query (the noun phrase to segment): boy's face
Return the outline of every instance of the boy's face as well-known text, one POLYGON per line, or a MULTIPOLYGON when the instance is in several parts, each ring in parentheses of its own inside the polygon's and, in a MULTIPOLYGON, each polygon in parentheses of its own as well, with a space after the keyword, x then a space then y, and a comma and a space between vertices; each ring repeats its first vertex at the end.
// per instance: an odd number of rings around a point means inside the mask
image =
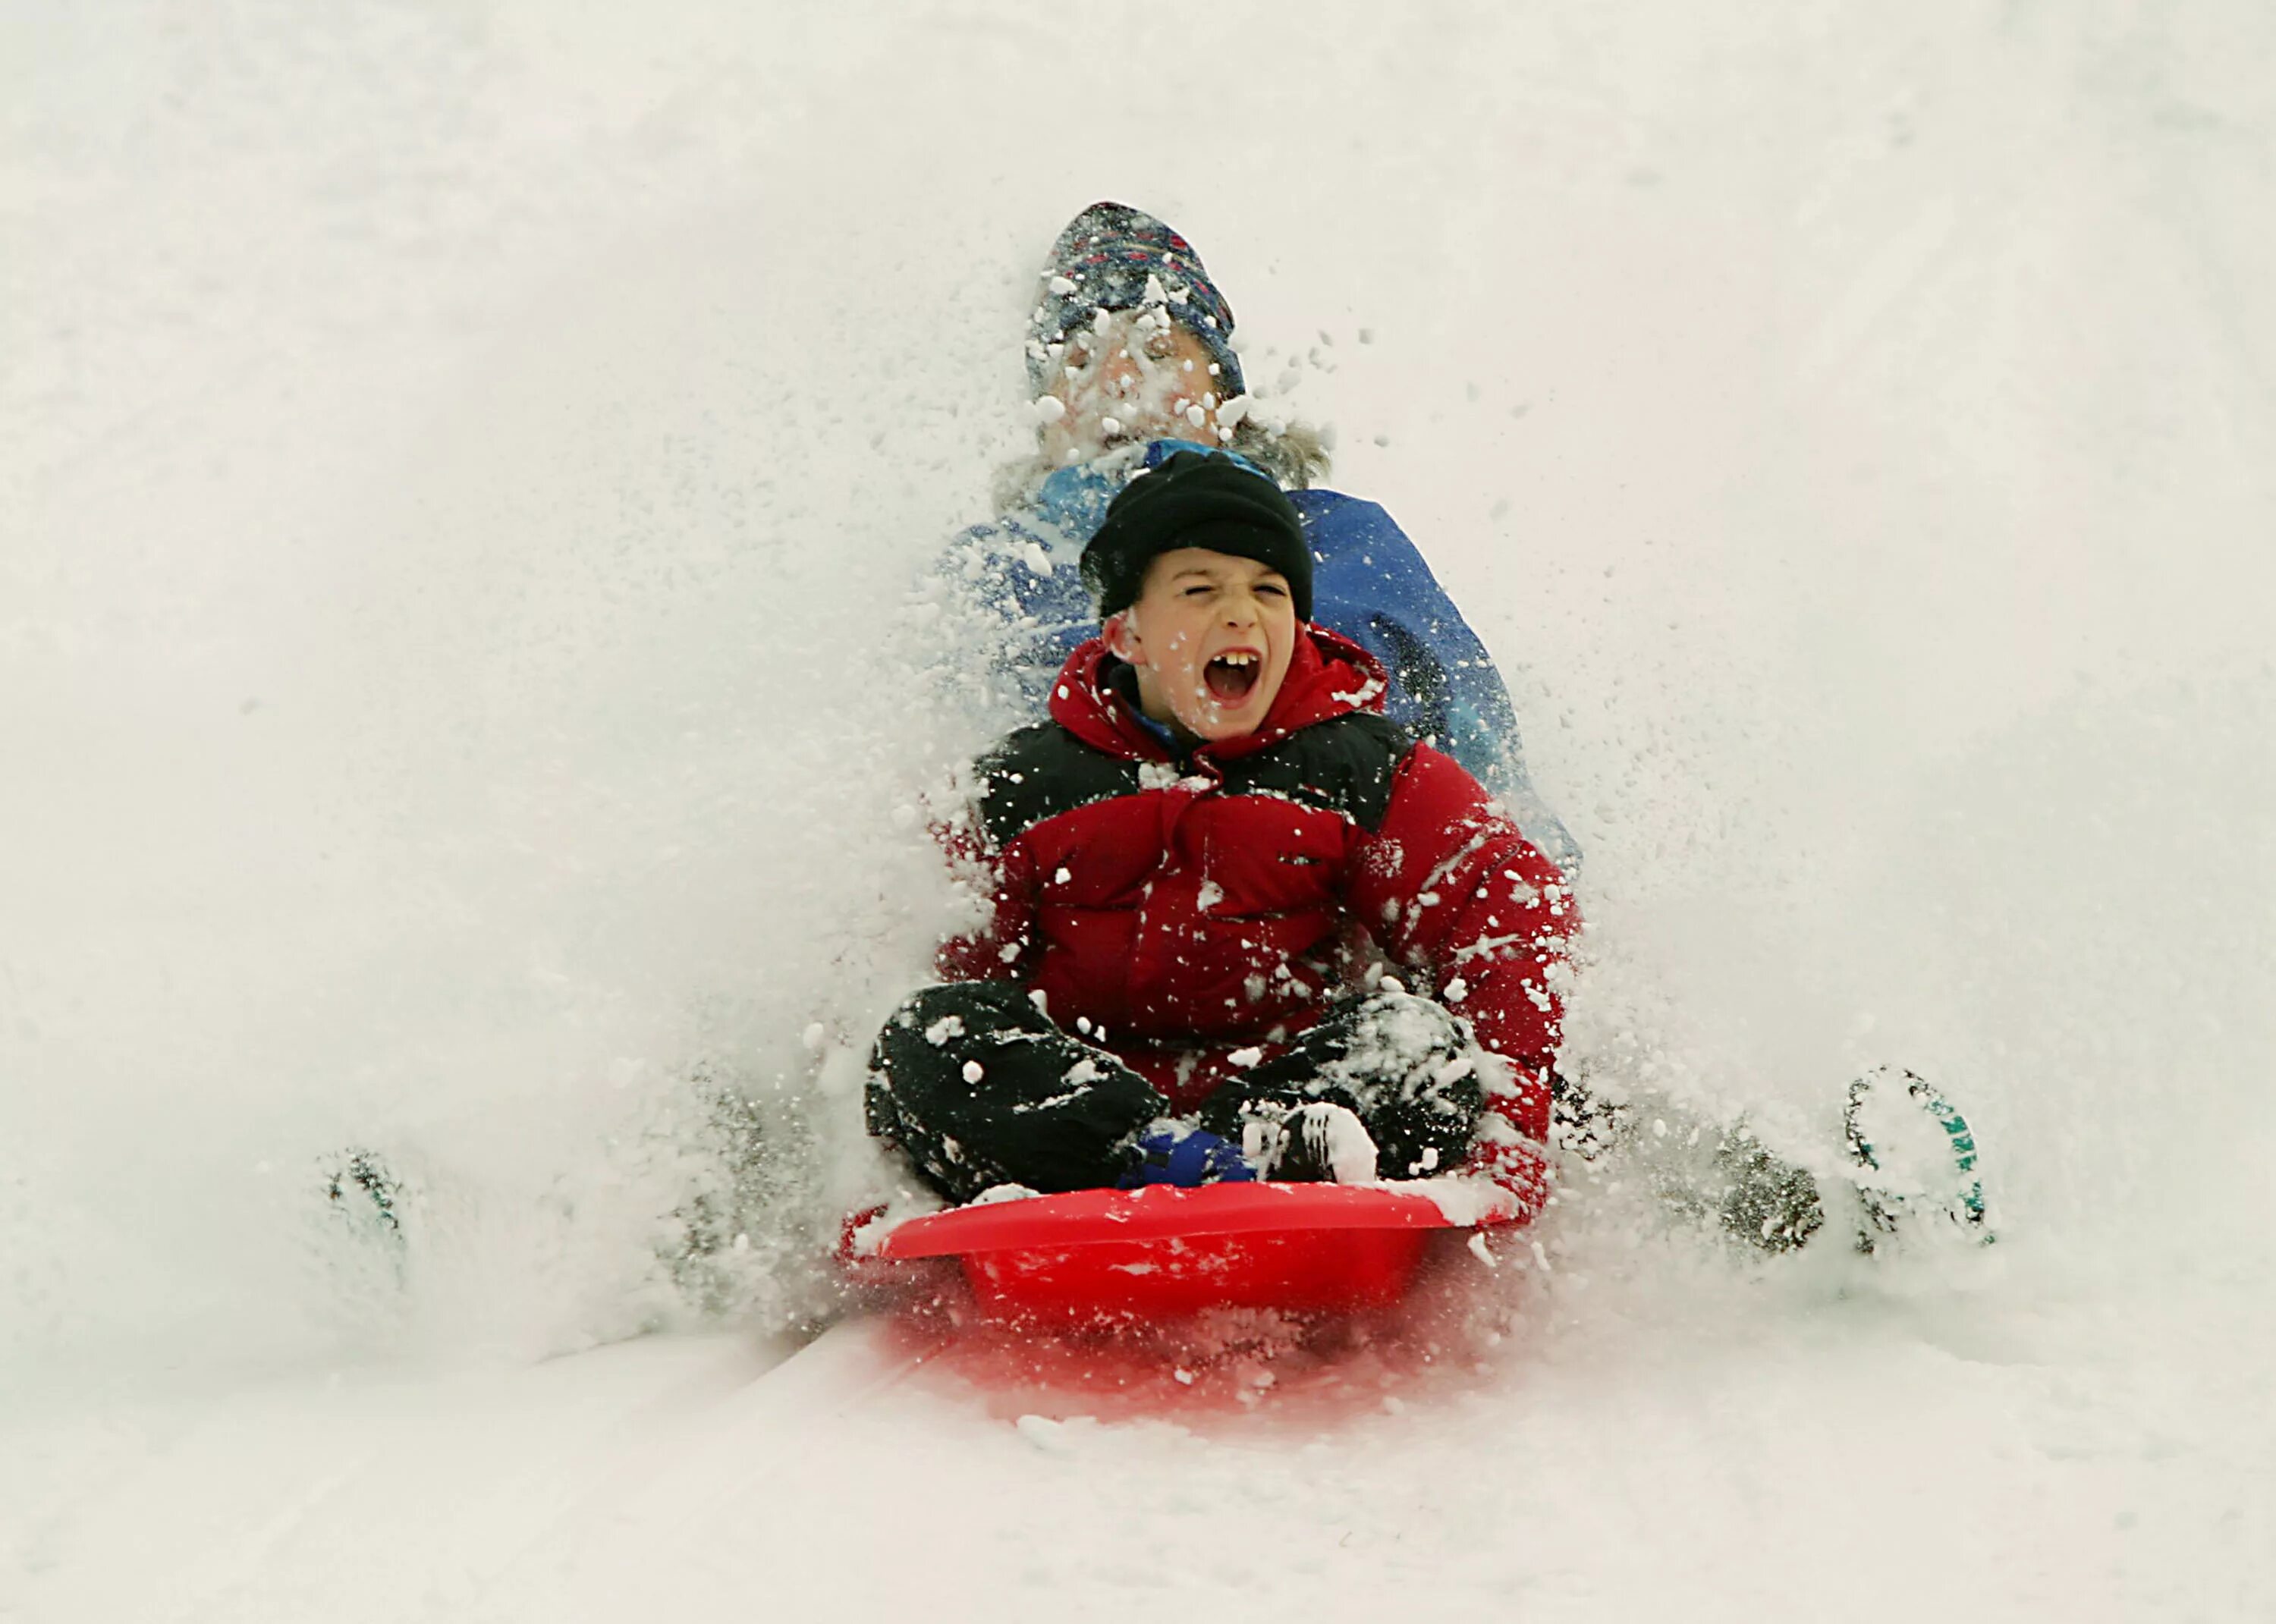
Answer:
POLYGON ((1200 740, 1217 740, 1248 734, 1262 725, 1286 678, 1299 627, 1288 583, 1279 573, 1256 560, 1189 546, 1164 552, 1151 560, 1136 602, 1104 626, 1106 646, 1134 668, 1145 714, 1200 740))

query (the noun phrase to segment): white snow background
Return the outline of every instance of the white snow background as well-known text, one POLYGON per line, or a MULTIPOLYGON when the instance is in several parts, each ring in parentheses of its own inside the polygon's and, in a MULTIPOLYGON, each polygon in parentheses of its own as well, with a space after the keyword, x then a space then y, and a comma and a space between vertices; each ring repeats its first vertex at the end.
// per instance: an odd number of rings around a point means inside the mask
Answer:
POLYGON ((2259 4, 1229 6, 1178 12, 1000 4, 18 4, 0 21, 0 1617, 62 1620, 1064 1616, 1126 1605, 1293 1618, 2257 1620, 2273 1612, 2276 968, 2276 13, 2259 4), (1831 1246, 1771 1265, 1571 1209, 1551 1215, 1511 1335, 1468 1387, 1324 1425, 1005 1416, 906 1381, 839 1331, 785 1363, 819 1301, 803 1257, 851 1104, 841 1057, 918 966, 943 898, 907 809, 980 729, 912 696, 911 584, 1024 440, 1016 333, 1052 232, 1099 196, 1152 209, 1192 237, 1240 315, 1251 376, 1339 434, 1335 487, 1384 503, 1415 537, 1510 677, 1536 781, 1584 845, 1597 964, 1573 1014, 1579 1049, 1809 1156, 1863 1065, 1908 1063, 1961 1101, 1988 1149, 1999 1245, 1864 1264, 1831 1246), (779 1178, 701 1317, 656 1265, 694 1191, 715 1186, 698 1073, 765 1098, 779 1178), (322 1210, 317 1158, 349 1143, 384 1150, 417 1188, 404 1281, 322 1210), (839 1066, 819 1084, 802 1034, 819 1019, 839 1066))

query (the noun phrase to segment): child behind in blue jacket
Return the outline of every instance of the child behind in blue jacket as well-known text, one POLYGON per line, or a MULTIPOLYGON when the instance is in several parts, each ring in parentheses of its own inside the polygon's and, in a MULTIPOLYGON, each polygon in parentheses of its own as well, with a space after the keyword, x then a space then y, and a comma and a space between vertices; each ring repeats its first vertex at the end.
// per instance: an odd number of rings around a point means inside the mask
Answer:
POLYGON ((1038 713, 1064 661, 1098 626, 1076 571, 1082 548, 1128 480, 1183 450, 1228 451, 1289 489, 1314 558, 1316 622, 1361 644, 1389 673, 1386 714, 1451 755, 1498 797, 1523 831, 1571 877, 1580 855, 1568 832, 1536 793, 1526 772, 1513 707, 1493 661, 1406 535, 1381 506, 1309 485, 1327 464, 1316 436, 1299 428, 1269 430, 1253 416, 1232 338, 1233 314, 1188 242, 1162 222, 1121 204, 1102 201, 1082 211, 1059 235, 1044 270, 1042 297, 1030 319, 1027 357, 1040 421, 1039 457, 997 520, 960 535, 946 565, 1005 629, 1002 658, 1038 713))

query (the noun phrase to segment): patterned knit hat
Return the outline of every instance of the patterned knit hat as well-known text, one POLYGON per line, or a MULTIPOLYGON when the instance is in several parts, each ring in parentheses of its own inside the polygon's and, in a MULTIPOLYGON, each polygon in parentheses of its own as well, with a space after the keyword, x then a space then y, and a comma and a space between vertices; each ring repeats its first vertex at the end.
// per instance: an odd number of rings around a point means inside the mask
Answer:
POLYGON ((1031 382, 1040 393, 1050 377, 1053 362, 1048 348, 1100 312, 1162 307, 1174 322, 1198 337, 1219 368, 1219 398, 1230 398, 1246 392, 1240 364, 1230 345, 1234 315, 1189 242, 1163 222, 1141 211, 1113 201, 1099 201, 1082 210, 1058 235, 1043 271, 1044 294, 1030 316, 1027 356, 1031 382))

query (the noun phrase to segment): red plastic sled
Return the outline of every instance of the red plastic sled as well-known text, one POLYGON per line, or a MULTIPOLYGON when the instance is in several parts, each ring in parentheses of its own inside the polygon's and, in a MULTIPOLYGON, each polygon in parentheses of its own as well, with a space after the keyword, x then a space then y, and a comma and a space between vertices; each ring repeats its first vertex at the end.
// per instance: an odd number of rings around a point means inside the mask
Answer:
POLYGON ((885 1261, 953 1256, 959 1263, 982 1313, 991 1318, 1066 1324, 1169 1319, 1221 1306, 1336 1314, 1399 1302, 1433 1232, 1509 1223, 1521 1215, 1516 1199, 1488 1184, 1444 1181, 1373 1185, 1230 1183, 1189 1189, 1159 1185, 1134 1190, 1094 1190, 975 1204, 903 1222, 865 1250, 885 1261))

